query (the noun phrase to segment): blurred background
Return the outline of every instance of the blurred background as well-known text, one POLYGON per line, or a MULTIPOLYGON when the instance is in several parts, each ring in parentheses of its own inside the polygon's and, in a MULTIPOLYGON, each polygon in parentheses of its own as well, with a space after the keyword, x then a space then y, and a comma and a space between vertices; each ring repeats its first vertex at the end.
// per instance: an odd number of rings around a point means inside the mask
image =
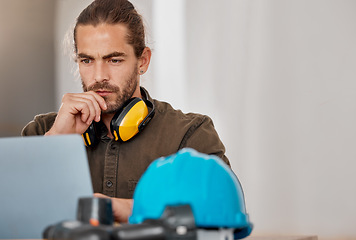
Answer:
MULTIPOLYGON (((356 239, 356 55, 356 0, 132 0, 144 18, 147 30, 147 44, 154 50, 150 70, 143 76, 142 85, 146 87, 154 98, 170 102, 174 107, 186 112, 196 112, 208 115, 212 118, 224 144, 233 169, 242 183, 245 193, 247 210, 255 227, 254 235, 318 235, 320 239, 356 239)), ((81 92, 81 83, 70 55, 70 32, 77 16, 91 0, 0 0, 0 137, 18 136, 25 124, 32 120, 36 114, 58 110, 62 96, 65 92, 81 92)))

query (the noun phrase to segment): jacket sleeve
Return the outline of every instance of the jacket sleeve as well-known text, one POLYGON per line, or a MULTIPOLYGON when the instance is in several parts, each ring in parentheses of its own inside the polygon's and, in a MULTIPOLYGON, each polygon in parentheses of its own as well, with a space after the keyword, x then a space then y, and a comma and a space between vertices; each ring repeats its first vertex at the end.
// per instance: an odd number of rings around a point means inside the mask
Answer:
POLYGON ((217 132, 210 117, 204 115, 200 120, 195 122, 189 129, 186 133, 181 143, 180 148, 190 147, 202 153, 217 155, 219 157, 229 166, 231 167, 228 159, 225 155, 225 148, 219 137, 217 132))
POLYGON ((53 124, 57 114, 55 113, 50 113, 46 114, 43 114, 35 116, 33 120, 26 125, 23 129, 21 133, 22 137, 23 136, 44 135, 47 131, 49 131, 53 124))

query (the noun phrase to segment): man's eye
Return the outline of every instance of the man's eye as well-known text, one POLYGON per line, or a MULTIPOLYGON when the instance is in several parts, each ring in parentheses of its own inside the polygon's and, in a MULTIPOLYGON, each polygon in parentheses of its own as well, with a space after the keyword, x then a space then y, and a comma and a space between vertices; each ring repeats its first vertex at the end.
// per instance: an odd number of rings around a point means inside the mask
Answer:
POLYGON ((122 61, 119 59, 111 59, 110 61, 113 63, 120 63, 122 61))
POLYGON ((89 59, 82 59, 81 62, 87 64, 91 63, 91 60, 89 59))

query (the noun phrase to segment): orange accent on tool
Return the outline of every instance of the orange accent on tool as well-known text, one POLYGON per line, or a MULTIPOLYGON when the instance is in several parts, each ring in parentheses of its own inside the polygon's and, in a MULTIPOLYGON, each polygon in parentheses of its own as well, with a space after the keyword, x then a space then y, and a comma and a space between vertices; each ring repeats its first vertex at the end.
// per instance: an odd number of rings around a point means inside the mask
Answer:
POLYGON ((89 221, 92 226, 99 226, 99 220, 93 218, 92 217, 89 221))

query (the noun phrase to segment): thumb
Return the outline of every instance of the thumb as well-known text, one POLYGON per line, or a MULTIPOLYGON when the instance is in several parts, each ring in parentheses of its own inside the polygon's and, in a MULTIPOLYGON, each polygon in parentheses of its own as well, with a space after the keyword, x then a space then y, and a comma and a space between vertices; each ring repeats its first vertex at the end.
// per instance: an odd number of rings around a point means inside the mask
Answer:
POLYGON ((108 196, 100 193, 94 193, 93 196, 99 198, 112 198, 108 196))

